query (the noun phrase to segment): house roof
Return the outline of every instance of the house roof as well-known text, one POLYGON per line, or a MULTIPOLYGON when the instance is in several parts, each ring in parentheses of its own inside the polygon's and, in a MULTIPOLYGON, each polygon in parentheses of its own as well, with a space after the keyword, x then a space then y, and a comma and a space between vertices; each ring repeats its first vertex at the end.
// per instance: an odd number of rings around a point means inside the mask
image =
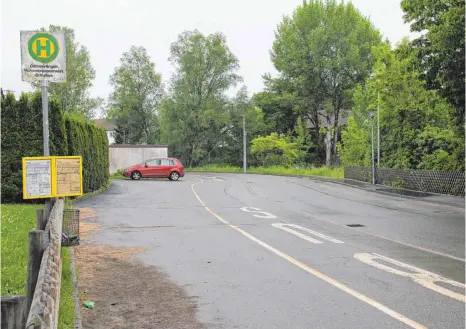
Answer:
POLYGON ((93 122, 98 126, 102 126, 107 131, 111 131, 115 130, 116 125, 110 120, 106 119, 98 119, 93 122))

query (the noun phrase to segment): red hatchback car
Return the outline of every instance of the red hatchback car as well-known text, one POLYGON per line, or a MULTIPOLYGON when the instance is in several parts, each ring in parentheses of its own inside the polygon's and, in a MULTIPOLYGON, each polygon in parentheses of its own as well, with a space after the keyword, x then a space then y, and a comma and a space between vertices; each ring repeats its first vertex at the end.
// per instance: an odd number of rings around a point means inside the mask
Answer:
POLYGON ((177 181, 180 177, 184 177, 184 168, 182 164, 179 159, 173 158, 155 158, 147 160, 143 163, 128 167, 129 168, 124 169, 123 175, 126 177, 129 177, 134 180, 138 180, 142 178, 165 177, 171 179, 169 180, 177 181))

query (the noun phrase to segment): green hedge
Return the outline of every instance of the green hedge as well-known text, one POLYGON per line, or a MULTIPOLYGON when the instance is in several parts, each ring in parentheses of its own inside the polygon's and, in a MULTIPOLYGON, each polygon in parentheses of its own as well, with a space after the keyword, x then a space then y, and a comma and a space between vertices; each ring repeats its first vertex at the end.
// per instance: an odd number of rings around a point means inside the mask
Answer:
MULTIPOLYGON (((2 202, 22 202, 22 179, 21 158, 28 156, 41 156, 43 152, 42 119, 42 111, 41 92, 30 94, 22 94, 18 101, 12 94, 7 94, 2 102, 1 125, 1 194, 2 202)), ((108 142, 105 130, 86 120, 63 114, 60 104, 55 99, 51 99, 49 105, 49 119, 50 151, 51 155, 83 155, 84 193, 91 192, 99 189, 109 180, 109 169, 108 142)))
POLYGON ((109 178, 109 147, 106 132, 103 128, 90 124, 83 119, 74 118, 70 116, 66 116, 65 121, 65 125, 67 134, 68 146, 68 155, 83 155, 83 183, 85 193, 98 190, 106 183, 109 178))

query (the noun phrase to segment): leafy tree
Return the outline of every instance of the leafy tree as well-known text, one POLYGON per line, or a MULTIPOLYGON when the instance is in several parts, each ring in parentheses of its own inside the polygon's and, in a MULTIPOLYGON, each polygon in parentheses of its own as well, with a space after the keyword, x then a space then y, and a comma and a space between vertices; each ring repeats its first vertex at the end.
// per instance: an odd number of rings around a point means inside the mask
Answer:
POLYGON ((212 158, 209 153, 208 162, 233 164, 238 166, 242 164, 243 145, 243 115, 245 119, 246 137, 248 143, 255 137, 266 132, 266 127, 264 123, 264 117, 261 109, 252 104, 248 95, 246 87, 242 87, 238 92, 235 97, 228 101, 227 107, 228 119, 224 129, 219 136, 221 145, 212 151, 212 158))
POLYGON ((402 0, 401 5, 404 12, 404 21, 411 24, 411 30, 422 33, 420 37, 413 41, 412 45, 417 52, 418 57, 416 62, 420 71, 424 72, 423 77, 427 81, 426 88, 438 90, 441 96, 446 97, 455 110, 456 125, 460 136, 464 135, 465 89, 465 0, 433 0, 429 1, 421 0, 402 0))
MULTIPOLYGON (((64 26, 50 25, 48 31, 52 32, 63 31, 65 35, 66 49, 66 59, 67 81, 62 83, 54 83, 50 85, 49 90, 51 97, 58 99, 64 112, 81 112, 89 119, 94 118, 94 111, 101 106, 103 102, 103 98, 94 98, 90 97, 90 90, 93 86, 92 82, 95 78, 95 71, 92 66, 89 51, 85 46, 79 44, 75 39, 75 34, 73 29, 64 26)), ((41 28, 41 31, 46 31, 46 28, 41 28)), ((40 85, 35 87, 39 89, 40 85)))
POLYGON ((295 112, 294 104, 296 97, 290 89, 290 83, 284 79, 280 78, 273 79, 270 75, 263 75, 265 87, 264 91, 258 93, 253 96, 253 101, 254 105, 260 108, 264 114, 265 123, 269 129, 269 132, 276 132, 280 134, 290 134, 294 129, 299 113, 295 112))
MULTIPOLYGON (((462 143, 451 130, 452 123, 451 106, 435 91, 425 89, 425 81, 419 78, 419 71, 414 70, 411 65, 413 58, 391 51, 389 44, 384 44, 374 48, 374 55, 377 60, 374 69, 374 75, 367 80, 364 88, 360 85, 355 88, 353 94, 353 108, 354 118, 350 118, 347 129, 341 134, 343 143, 340 147, 343 164, 370 164, 370 124, 367 112, 376 108, 377 91, 380 91, 381 160, 381 164, 388 167, 404 169, 414 169, 464 170, 464 138, 462 143)), ((407 40, 404 40, 399 47, 406 47, 407 40)))
POLYGON ((326 164, 331 165, 331 156, 336 153, 336 144, 340 114, 349 109, 351 98, 351 91, 357 83, 363 82, 366 77, 370 74, 373 62, 371 50, 372 46, 379 44, 381 38, 379 33, 367 18, 363 17, 351 3, 346 4, 335 0, 320 1, 316 0, 305 1, 290 17, 285 17, 278 27, 271 55, 275 67, 280 73, 282 78, 292 82, 292 87, 299 103, 302 114, 315 122, 317 138, 319 134, 319 117, 323 119, 326 130, 326 164))
POLYGON ((341 142, 338 146, 339 155, 342 163, 351 166, 371 166, 371 153, 370 128, 367 123, 362 126, 359 126, 354 117, 350 116, 348 119, 347 127, 341 133, 341 142))
POLYGON ((147 144, 153 143, 159 139, 159 131, 157 119, 158 109, 164 94, 164 90, 160 74, 155 71, 155 65, 151 60, 144 47, 137 47, 133 46, 128 52, 123 53, 120 62, 120 66, 115 68, 114 72, 110 78, 110 84, 114 87, 109 99, 109 105, 108 116, 115 121, 117 126, 120 130, 125 132, 125 141, 132 144, 146 143, 147 144))
POLYGON ((114 132, 114 143, 117 144, 126 144, 126 136, 128 135, 128 131, 124 129, 124 128, 117 125, 116 126, 114 132))
POLYGON ((259 162, 262 166, 269 166, 278 165, 286 167, 292 166, 304 153, 300 148, 299 144, 291 140, 291 138, 285 136, 281 136, 276 133, 273 133, 264 137, 258 137, 252 140, 251 153, 256 156, 259 162))
POLYGON ((295 129, 294 130, 294 136, 295 134, 294 141, 298 146, 301 152, 299 157, 297 161, 302 164, 308 162, 312 162, 309 152, 313 144, 306 127, 304 122, 300 116, 297 120, 295 129), (307 157, 306 159, 306 155, 308 155, 307 157))
POLYGON ((168 143, 173 153, 180 157, 189 166, 200 163, 204 159, 208 158, 214 150, 224 146, 222 137, 229 129, 229 123, 228 100, 224 92, 241 81, 241 77, 236 73, 239 68, 238 61, 227 46, 225 36, 219 32, 206 36, 196 30, 182 33, 170 48, 170 60, 176 70, 171 80, 170 96, 163 103, 161 114, 161 125, 162 141, 168 143))

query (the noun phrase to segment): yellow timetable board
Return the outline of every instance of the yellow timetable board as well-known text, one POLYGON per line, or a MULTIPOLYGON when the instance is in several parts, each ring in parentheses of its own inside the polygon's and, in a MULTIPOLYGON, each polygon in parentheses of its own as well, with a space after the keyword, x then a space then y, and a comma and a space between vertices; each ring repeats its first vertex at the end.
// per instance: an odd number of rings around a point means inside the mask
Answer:
POLYGON ((71 156, 67 157, 55 157, 55 179, 56 183, 55 196, 59 197, 66 196, 79 196, 83 194, 82 173, 82 158, 79 156, 71 156))
POLYGON ((23 199, 53 198, 53 157, 24 157, 22 161, 23 189, 23 199))
POLYGON ((22 162, 23 166, 23 199, 29 199, 48 198, 70 196, 79 196, 83 194, 82 156, 52 156, 50 157, 25 157, 22 162))

